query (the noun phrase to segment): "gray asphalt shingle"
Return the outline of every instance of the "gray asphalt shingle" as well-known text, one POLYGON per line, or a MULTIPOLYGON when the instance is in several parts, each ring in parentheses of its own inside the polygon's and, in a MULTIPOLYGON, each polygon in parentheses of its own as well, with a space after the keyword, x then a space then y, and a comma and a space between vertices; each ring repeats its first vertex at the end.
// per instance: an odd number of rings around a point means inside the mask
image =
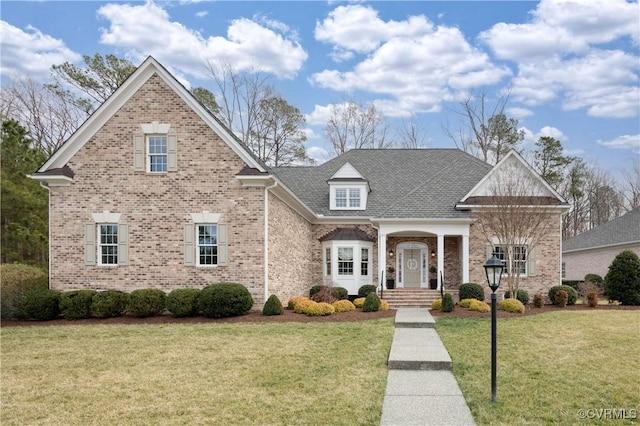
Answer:
POLYGON ((465 218, 469 213, 456 210, 455 206, 486 174, 492 167, 477 158, 456 149, 372 149, 370 150, 352 150, 321 165, 310 167, 279 167, 270 170, 304 203, 317 214, 328 216, 355 216, 385 218, 465 218), (369 183, 371 191, 368 195, 367 209, 363 211, 329 210, 329 185, 327 181, 347 162, 354 166, 369 183))
POLYGON ((628 243, 640 243, 640 207, 639 207, 618 218, 594 228, 567 240, 563 241, 563 252, 628 243))

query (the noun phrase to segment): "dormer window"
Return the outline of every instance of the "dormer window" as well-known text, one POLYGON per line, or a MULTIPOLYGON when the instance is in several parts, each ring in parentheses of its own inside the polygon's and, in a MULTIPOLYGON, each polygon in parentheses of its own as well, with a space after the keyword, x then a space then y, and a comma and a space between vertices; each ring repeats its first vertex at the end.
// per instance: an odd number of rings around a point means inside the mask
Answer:
POLYGON ((328 183, 330 187, 330 210, 366 210, 367 195, 369 191, 368 183, 351 164, 345 162, 345 165, 332 176, 328 183))

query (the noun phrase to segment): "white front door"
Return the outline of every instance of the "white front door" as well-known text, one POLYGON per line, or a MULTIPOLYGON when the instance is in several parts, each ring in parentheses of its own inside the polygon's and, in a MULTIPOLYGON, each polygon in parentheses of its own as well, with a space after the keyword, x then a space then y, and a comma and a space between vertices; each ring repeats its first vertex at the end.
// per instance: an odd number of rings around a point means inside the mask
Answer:
POLYGON ((421 249, 405 249, 403 255, 404 284, 404 288, 420 288, 421 280, 421 249))

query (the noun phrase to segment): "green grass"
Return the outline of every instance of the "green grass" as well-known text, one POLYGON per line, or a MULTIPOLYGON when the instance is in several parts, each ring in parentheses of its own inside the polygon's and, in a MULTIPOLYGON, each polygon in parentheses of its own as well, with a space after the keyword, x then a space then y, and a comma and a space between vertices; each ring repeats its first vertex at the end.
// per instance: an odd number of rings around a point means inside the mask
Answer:
POLYGON ((54 424, 76 425, 105 424, 147 425, 152 424, 188 425, 209 424, 239 425, 256 424, 379 425, 387 373, 386 363, 393 333, 393 320, 389 318, 352 323, 210 324, 26 326, 1 328, 1 410, 0 421, 1 425, 54 424))
MULTIPOLYGON (((491 404, 490 319, 443 317, 437 319, 436 328, 453 361, 453 372, 478 425, 509 425, 640 424, 640 311, 601 311, 595 310, 587 312, 561 312, 525 317, 498 320, 497 403, 491 404), (626 409, 626 420, 598 419, 580 419, 579 410, 626 409), (635 414, 638 419, 628 419, 635 414)), ((597 412, 591 410, 590 416, 597 417, 597 412)))

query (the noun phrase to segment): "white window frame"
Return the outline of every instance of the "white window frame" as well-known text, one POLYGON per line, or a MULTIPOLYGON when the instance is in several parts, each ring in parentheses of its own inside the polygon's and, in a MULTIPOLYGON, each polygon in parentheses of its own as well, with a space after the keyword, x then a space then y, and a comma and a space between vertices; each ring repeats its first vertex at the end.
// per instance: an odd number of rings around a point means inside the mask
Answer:
POLYGON ((365 210, 367 201, 367 184, 352 184, 354 183, 344 184, 330 183, 330 210, 365 210))
POLYGON ((195 223, 195 248, 196 266, 201 267, 214 267, 218 266, 218 228, 217 223, 195 223), (201 227, 215 227, 215 236, 208 238, 212 238, 216 241, 214 243, 208 242, 206 244, 202 242, 200 233, 201 227), (215 255, 215 263, 202 263, 201 261, 203 256, 207 257, 211 255, 212 259, 215 255), (201 254, 201 248, 206 248, 209 247, 213 248, 216 254, 201 254))
POLYGON ((368 247, 360 247, 360 277, 367 277, 370 275, 371 267, 370 269, 371 253, 371 249, 368 247), (366 259, 364 254, 366 251, 366 259))
MULTIPOLYGON (((528 247, 525 245, 518 245, 513 247, 514 249, 514 258, 513 265, 518 271, 518 275, 521 277, 527 277, 529 272, 528 247), (524 259, 518 259, 519 255, 521 256, 524 255, 524 259)), ((504 249, 504 245, 498 244, 494 246, 494 253, 498 259, 502 261, 505 268, 503 275, 507 275, 507 268, 509 267, 506 263, 506 250, 504 249)))
POLYGON ((329 278, 332 274, 332 248, 330 247, 325 247, 324 252, 324 276, 329 278))
POLYGON ((350 294, 357 294, 357 290, 363 285, 368 284, 372 284, 374 267, 373 261, 374 257, 373 243, 368 241, 354 240, 329 240, 323 242, 322 246, 323 250, 323 278, 326 284, 341 286, 347 288, 350 294), (344 249, 348 249, 352 251, 353 256, 352 260, 346 262, 352 263, 352 270, 350 274, 345 274, 343 269, 343 273, 340 273, 340 267, 339 252, 344 249), (368 249, 367 269, 368 275, 362 274, 362 249, 368 249))
POLYGON ((147 164, 146 168, 148 173, 154 173, 163 174, 168 172, 169 153, 169 138, 167 134, 145 134, 146 155, 146 160, 147 164), (164 140, 164 153, 159 153, 151 152, 152 149, 151 144, 152 140, 161 139, 162 137, 164 140), (164 158, 164 170, 152 170, 152 157, 164 158))
POLYGON ((119 234, 119 227, 118 223, 98 223, 96 226, 97 244, 96 242, 98 265, 103 266, 111 267, 119 265, 119 253, 118 246, 119 242, 118 238, 119 234), (115 229, 115 234, 113 233, 109 234, 105 233, 104 237, 115 237, 115 241, 104 242, 103 237, 103 229, 115 229), (114 259, 114 262, 103 262, 103 256, 108 258, 110 257, 114 259), (105 254, 103 253, 103 249, 107 249, 111 248, 114 252, 105 254))
POLYGON ((355 272, 355 265, 356 261, 355 257, 356 255, 356 251, 354 246, 338 246, 337 249, 337 274, 342 277, 349 277, 354 276, 355 272), (345 260, 341 260, 341 252, 346 256, 346 250, 350 250, 351 254, 351 259, 349 260, 345 256, 345 260), (350 269, 348 266, 350 263, 350 269))

